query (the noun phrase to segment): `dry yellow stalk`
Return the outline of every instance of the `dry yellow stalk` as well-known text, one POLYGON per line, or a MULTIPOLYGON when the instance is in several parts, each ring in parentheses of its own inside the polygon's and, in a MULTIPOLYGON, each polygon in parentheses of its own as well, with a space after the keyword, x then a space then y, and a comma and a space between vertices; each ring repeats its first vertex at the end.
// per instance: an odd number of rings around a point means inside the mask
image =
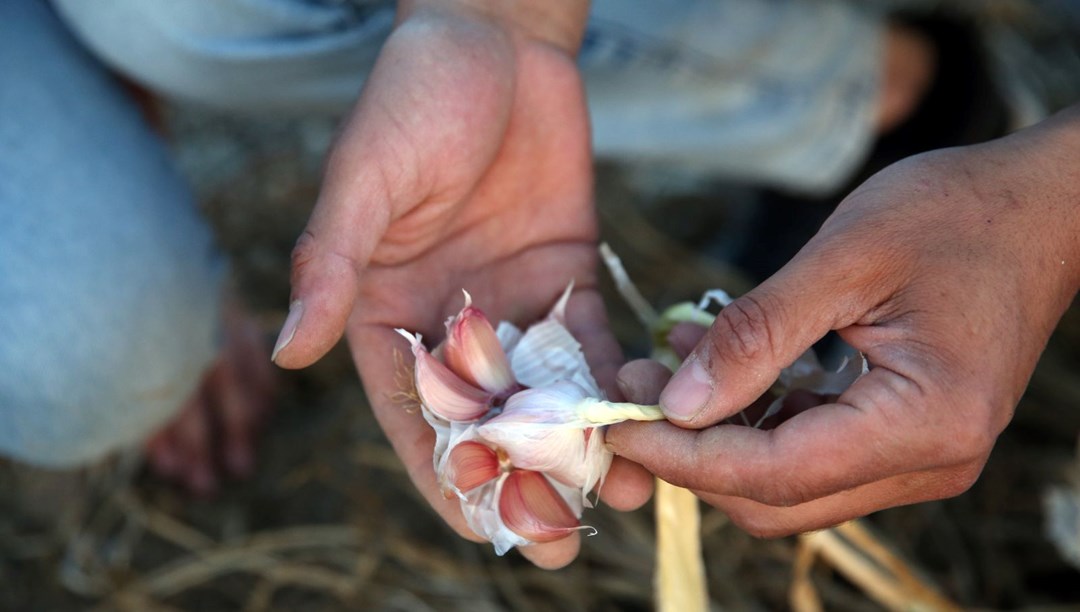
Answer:
MULTIPOLYGON (((833 528, 800 536, 800 558, 819 556, 886 609, 899 611, 928 610, 952 612, 962 609, 918 577, 903 560, 893 553, 867 529, 863 520, 854 520, 833 528)), ((810 562, 801 567, 803 580, 798 576, 792 586, 791 601, 809 601, 804 593, 796 595, 795 588, 812 589, 808 575, 810 562)), ((802 610, 814 609, 809 607, 796 608, 802 610)))
POLYGON ((697 497, 689 490, 675 486, 657 478, 655 496, 657 539, 657 551, 655 581, 655 597, 656 607, 659 612, 705 612, 708 608, 708 593, 701 553, 700 509, 697 497))

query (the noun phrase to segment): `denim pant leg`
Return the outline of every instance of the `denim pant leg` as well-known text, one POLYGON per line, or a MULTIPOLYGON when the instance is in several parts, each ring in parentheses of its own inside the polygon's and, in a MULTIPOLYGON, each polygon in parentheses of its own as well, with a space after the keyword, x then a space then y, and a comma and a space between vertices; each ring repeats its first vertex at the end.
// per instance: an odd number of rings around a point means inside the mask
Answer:
POLYGON ((653 0, 594 0, 580 58, 589 98, 595 150, 598 156, 678 169, 680 173, 722 177, 813 192, 828 192, 840 186, 858 169, 873 143, 875 115, 882 69, 883 16, 867 7, 842 0, 681 0, 672 3, 653 0))
POLYGON ((0 339, 0 454, 40 465, 64 467, 91 460, 119 447, 137 442, 162 424, 193 390, 215 355, 222 261, 214 247, 208 227, 199 219, 187 188, 171 167, 161 141, 141 120, 140 113, 111 76, 73 40, 46 3, 38 0, 0 1, 0 339))
POLYGON ((351 107, 393 26, 395 11, 393 0, 118 0, 51 0, 78 39, 108 65, 132 79, 168 97, 244 113, 343 113, 351 107))

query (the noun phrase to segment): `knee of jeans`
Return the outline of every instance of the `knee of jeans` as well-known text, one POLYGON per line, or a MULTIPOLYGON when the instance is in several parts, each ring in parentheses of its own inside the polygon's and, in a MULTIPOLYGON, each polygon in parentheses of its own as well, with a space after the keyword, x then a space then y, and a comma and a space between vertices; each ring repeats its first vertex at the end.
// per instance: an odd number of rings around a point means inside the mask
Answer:
MULTIPOLYGON (((168 24, 170 10, 157 1, 138 3, 127 0, 105 0, 92 7, 82 1, 54 0, 55 7, 74 35, 97 57, 116 71, 155 90, 179 97, 213 104, 226 93, 228 77, 222 74, 228 67, 226 52, 228 45, 201 32, 198 24, 183 20, 168 24)), ((213 6, 205 2, 197 2, 192 5, 213 13, 213 6)), ((210 29, 211 18, 203 29, 210 29)))
MULTIPOLYGON (((0 350, 0 396, 5 405, 0 407, 0 453, 28 463, 52 467, 70 467, 93 461, 121 448, 136 445, 166 423, 199 386, 202 376, 216 355, 217 297, 206 296, 197 303, 162 304, 158 296, 123 290, 117 299, 68 295, 51 303, 29 305, 7 313, 6 327, 13 332, 0 350)), ((149 286, 145 293, 160 293, 149 286)))

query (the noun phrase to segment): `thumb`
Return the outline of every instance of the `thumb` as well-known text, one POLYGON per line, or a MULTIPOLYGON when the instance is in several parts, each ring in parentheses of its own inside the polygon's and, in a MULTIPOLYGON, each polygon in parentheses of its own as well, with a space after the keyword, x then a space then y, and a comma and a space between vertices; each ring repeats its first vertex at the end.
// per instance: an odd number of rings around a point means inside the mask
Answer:
POLYGON ((272 360, 283 368, 301 368, 312 364, 329 351, 341 337, 358 295, 360 276, 388 225, 392 211, 388 190, 379 176, 377 162, 362 160, 343 161, 339 150, 329 161, 322 191, 307 225, 293 249, 291 275, 292 291, 288 314, 273 351, 272 360))
POLYGON ((659 402, 667 418, 679 426, 698 428, 717 423, 747 407, 769 389, 783 368, 788 366, 829 331, 853 324, 869 307, 863 307, 878 298, 873 290, 863 290, 882 284, 870 282, 856 270, 847 269, 834 257, 804 251, 767 281, 725 307, 662 392, 659 402))

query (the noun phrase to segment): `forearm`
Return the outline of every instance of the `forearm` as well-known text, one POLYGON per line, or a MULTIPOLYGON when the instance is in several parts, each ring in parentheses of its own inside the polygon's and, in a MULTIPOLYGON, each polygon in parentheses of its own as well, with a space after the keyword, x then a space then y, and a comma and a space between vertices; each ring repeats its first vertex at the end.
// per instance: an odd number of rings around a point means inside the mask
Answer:
POLYGON ((425 10, 465 12, 503 24, 510 30, 554 45, 572 54, 576 54, 585 30, 589 7, 589 0, 400 0, 398 4, 398 22, 402 21, 418 11, 425 10))

